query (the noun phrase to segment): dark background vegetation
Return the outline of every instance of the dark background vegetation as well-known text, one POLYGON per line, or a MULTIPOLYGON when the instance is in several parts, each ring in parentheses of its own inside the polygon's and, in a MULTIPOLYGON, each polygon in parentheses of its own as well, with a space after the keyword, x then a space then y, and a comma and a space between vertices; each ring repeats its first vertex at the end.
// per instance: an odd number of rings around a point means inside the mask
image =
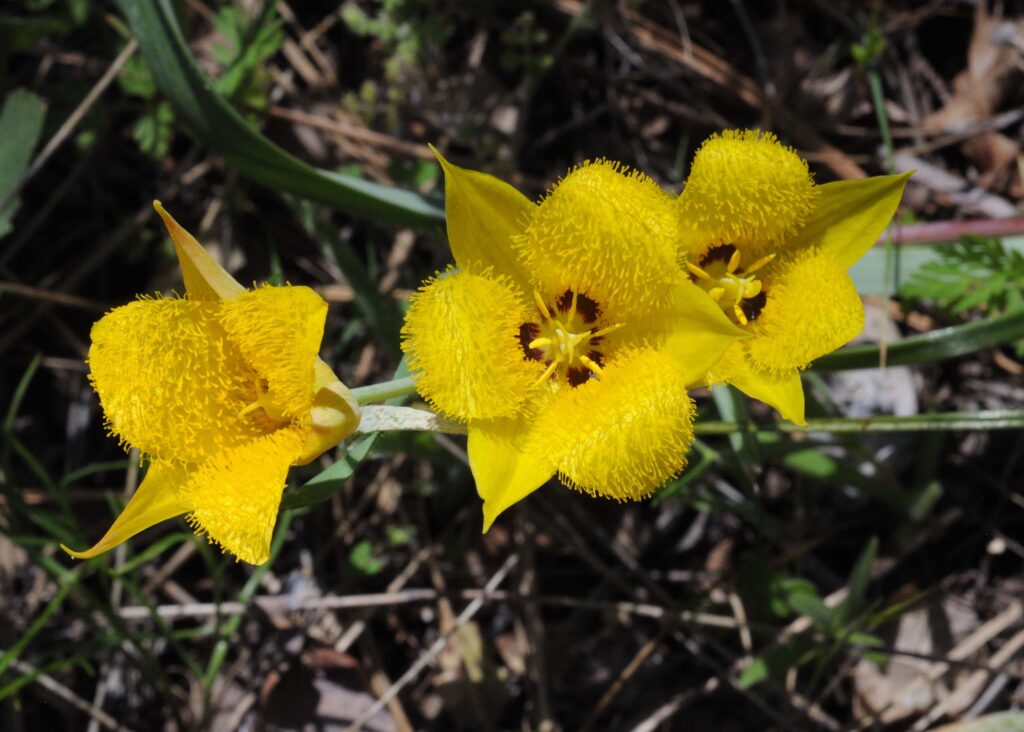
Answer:
MULTIPOLYGON (((0 507, 0 729, 343 729, 363 715, 372 730, 912 730, 959 723, 1023 705, 1021 431, 785 435, 769 429, 704 439, 688 472, 648 503, 619 506, 551 485, 521 503, 482 537, 480 510, 459 438, 410 433, 379 439, 359 469, 321 504, 282 515, 274 560, 259 572, 222 555, 175 520, 98 560, 75 564, 56 544, 87 545, 102 533, 138 480, 137 464, 108 437, 83 364, 91 322, 139 293, 182 289, 172 251, 150 203, 157 198, 242 280, 315 285, 332 306, 322 353, 351 387, 388 379, 398 364, 396 328, 408 293, 450 259, 440 226, 406 229, 332 211, 250 181, 180 118, 153 81, 118 4, 80 0, 18 0, 0 5, 0 80, 9 116, 0 143, 0 413, 4 420, 0 507), (109 87, 100 83, 119 57, 123 65, 109 87)), ((771 129, 809 160, 819 182, 914 168, 901 222, 1012 218, 1023 195, 1024 10, 1019 3, 800 1, 463 2, 459 0, 239 3, 188 0, 175 5, 192 53, 221 94, 267 137, 309 164, 440 198, 443 182, 425 143, 432 142, 455 162, 501 175, 535 198, 580 160, 604 156, 636 166, 678 191, 696 146, 711 132, 732 126, 771 129)), ((928 265, 901 273, 897 293, 861 274, 872 339, 889 339, 1021 309, 1024 267, 1013 237, 930 248, 928 265)), ((1011 343, 943 363, 806 377, 811 414, 859 416, 1020 408, 1024 394, 1020 353, 1011 343)), ((773 416, 725 390, 699 394, 702 415, 727 419, 773 416)), ((298 486, 328 465, 331 455, 290 477, 298 486)), ((1022 729, 1005 716, 991 730, 1022 729)))

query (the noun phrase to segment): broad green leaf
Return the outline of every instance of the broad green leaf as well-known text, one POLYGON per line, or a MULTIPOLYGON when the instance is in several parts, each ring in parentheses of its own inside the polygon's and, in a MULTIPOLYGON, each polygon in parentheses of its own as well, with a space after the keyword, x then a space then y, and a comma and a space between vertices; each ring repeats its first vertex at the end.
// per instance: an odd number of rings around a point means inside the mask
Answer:
POLYGON ((238 112, 215 92, 213 83, 204 76, 191 55, 174 13, 172 0, 153 0, 149 2, 119 0, 119 6, 130 25, 158 87, 171 103, 180 119, 184 121, 200 141, 225 158, 228 163, 248 178, 280 191, 325 204, 346 213, 393 224, 427 228, 443 223, 443 212, 435 203, 414 192, 385 186, 316 168, 290 155, 250 126, 238 112))
POLYGON ((6 96, 0 115, 0 184, 0 239, 11 231, 13 217, 20 205, 20 200, 15 194, 15 190, 27 168, 41 132, 46 110, 45 102, 32 92, 17 88, 6 96))

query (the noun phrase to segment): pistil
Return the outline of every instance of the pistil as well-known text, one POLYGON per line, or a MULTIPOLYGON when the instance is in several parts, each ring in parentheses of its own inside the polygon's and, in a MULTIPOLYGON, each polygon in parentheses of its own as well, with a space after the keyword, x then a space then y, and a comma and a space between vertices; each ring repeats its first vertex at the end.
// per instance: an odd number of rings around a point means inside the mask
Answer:
POLYGON ((702 257, 699 266, 687 261, 687 266, 695 282, 708 292, 710 296, 734 322, 745 325, 758 317, 767 300, 762 281, 754 275, 775 258, 775 254, 762 257, 745 269, 741 267, 741 251, 731 244, 724 244, 712 248, 702 257))

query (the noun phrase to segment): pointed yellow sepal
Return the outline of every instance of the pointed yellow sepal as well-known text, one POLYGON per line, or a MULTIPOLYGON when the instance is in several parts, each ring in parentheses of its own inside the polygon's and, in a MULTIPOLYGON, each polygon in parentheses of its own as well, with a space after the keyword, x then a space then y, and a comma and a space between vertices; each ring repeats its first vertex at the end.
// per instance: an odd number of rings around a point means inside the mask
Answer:
POLYGON ((823 254, 830 256, 845 269, 849 268, 867 252, 889 224, 898 207, 906 184, 913 172, 898 175, 878 176, 854 180, 837 181, 818 186, 819 197, 805 225, 789 246, 797 250, 815 246, 823 254))
POLYGON ((431 149, 445 173, 445 207, 448 237, 454 259, 459 268, 466 271, 480 271, 492 269, 495 274, 508 277, 528 291, 531 285, 524 261, 513 245, 514 237, 521 235, 536 207, 530 200, 508 183, 486 173, 464 169, 449 162, 431 145, 431 149))
POLYGON ((84 551, 75 551, 62 544, 61 548, 75 559, 89 559, 110 550, 140 532, 165 520, 187 513, 191 509, 179 499, 177 487, 187 479, 187 472, 182 468, 158 461, 151 464, 143 480, 121 513, 107 532, 95 545, 84 551))

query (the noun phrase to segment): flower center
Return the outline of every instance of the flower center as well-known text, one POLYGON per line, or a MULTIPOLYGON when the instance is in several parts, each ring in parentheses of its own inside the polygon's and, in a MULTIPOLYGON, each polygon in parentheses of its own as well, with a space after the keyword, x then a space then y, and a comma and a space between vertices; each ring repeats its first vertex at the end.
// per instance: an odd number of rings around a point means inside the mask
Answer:
POLYGON ((741 253, 732 243, 711 247, 701 258, 699 266, 687 262, 692 280, 708 292, 732 321, 744 326, 757 319, 768 300, 762 282, 754 274, 774 259, 776 255, 771 254, 756 261, 745 269, 741 266, 741 253))
POLYGON ((622 323, 606 325, 602 320, 600 308, 596 301, 584 294, 567 290, 555 299, 553 307, 549 307, 538 291, 534 293, 540 323, 527 322, 520 325, 520 340, 526 358, 547 363, 547 368, 537 383, 542 383, 551 379, 564 379, 571 387, 579 386, 602 372, 603 356, 600 346, 604 337, 622 327, 622 323))

